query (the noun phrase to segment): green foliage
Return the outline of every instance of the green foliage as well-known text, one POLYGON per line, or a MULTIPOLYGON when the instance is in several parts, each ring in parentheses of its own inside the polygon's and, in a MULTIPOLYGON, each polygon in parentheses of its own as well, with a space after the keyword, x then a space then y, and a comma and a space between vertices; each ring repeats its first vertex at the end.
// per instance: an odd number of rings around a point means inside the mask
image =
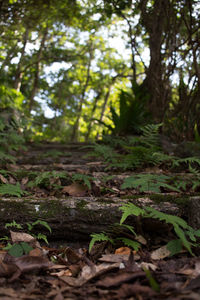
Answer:
POLYGON ((47 186, 50 184, 50 180, 53 179, 60 178, 64 178, 62 179, 68 178, 68 174, 66 172, 48 171, 44 171, 46 172, 42 172, 33 179, 35 180, 30 181, 28 184, 29 187, 38 186, 42 186, 40 185, 47 186))
POLYGON ((10 223, 6 223, 5 226, 6 229, 10 227, 13 227, 18 229, 22 229, 22 227, 18 222, 17 224, 15 220, 14 220, 10 223))
POLYGON ((44 159, 46 157, 50 157, 54 159, 59 158, 57 157, 66 156, 64 157, 69 156, 73 155, 70 153, 64 153, 55 149, 47 151, 45 154, 43 154, 44 159))
POLYGON ((90 156, 104 158, 105 162, 112 162, 112 163, 117 161, 118 155, 110 145, 99 144, 95 143, 95 144, 88 147, 86 148, 89 148, 93 150, 88 155, 90 156))
POLYGON ((89 252, 90 252, 93 246, 96 242, 108 241, 113 244, 114 243, 112 239, 108 237, 105 233, 100 233, 98 234, 92 234, 90 235, 92 238, 89 244, 89 252))
POLYGON ((34 221, 36 222, 31 223, 27 223, 28 231, 34 230, 32 229, 37 225, 41 225, 47 229, 51 233, 52 231, 50 227, 46 221, 38 220, 34 221))
POLYGON ((138 242, 131 239, 125 238, 126 237, 122 237, 120 238, 116 238, 116 240, 120 240, 124 245, 132 248, 136 251, 138 251, 141 246, 142 245, 138 242))
POLYGON ((16 159, 15 157, 9 154, 4 151, 0 150, 0 161, 1 165, 5 164, 5 162, 8 162, 15 163, 16 159))
POLYGON ((88 188, 90 191, 91 187, 91 181, 95 180, 95 178, 91 176, 85 174, 81 174, 77 173, 72 175, 72 180, 75 181, 83 182, 88 188))
POLYGON ((4 250, 7 250, 9 248, 8 254, 14 257, 20 257, 20 256, 28 254, 32 249, 33 251, 33 249, 28 243, 24 242, 19 242, 21 243, 15 243, 9 247, 5 247, 4 250))
POLYGON ((110 107, 111 115, 111 119, 114 125, 114 129, 109 125, 103 124, 110 129, 114 135, 123 135, 139 133, 142 125, 146 124, 148 119, 148 115, 145 109, 145 103, 147 99, 147 92, 144 92, 144 87, 139 85, 136 82, 134 85, 133 91, 129 91, 121 90, 119 96, 119 115, 113 106, 110 107))
POLYGON ((194 170, 195 167, 200 167, 200 158, 195 156, 193 157, 189 157, 178 159, 173 160, 172 165, 173 169, 174 168, 181 166, 185 166, 193 173, 195 173, 194 170))
POLYGON ((22 195, 27 194, 27 192, 22 190, 19 183, 16 183, 16 185, 10 184, 6 183, 8 184, 4 184, 0 185, 0 195, 14 196, 19 197, 24 196, 22 195))
MULTIPOLYGON (((178 239, 168 242, 167 247, 171 254, 174 255, 178 253, 182 250, 182 245, 186 248, 191 255, 194 255, 192 251, 192 247, 199 247, 197 240, 200 236, 200 230, 195 230, 190 226, 182 218, 161 212, 151 207, 146 206, 141 208, 129 202, 129 203, 123 205, 118 209, 122 211, 122 214, 119 225, 121 226, 125 225, 124 223, 129 216, 135 216, 137 217, 157 219, 158 220, 172 225, 175 233, 177 235, 178 239)), ((96 241, 109 241, 109 236, 104 233, 101 234, 92 234, 91 236, 92 238, 89 249, 91 251, 92 247, 96 241)), ((137 241, 129 239, 123 237, 119 237, 115 240, 120 240, 126 245, 131 247, 137 251, 141 245, 137 241)), ((127 229, 130 230, 133 235, 137 236, 135 232, 132 227, 133 226, 128 226, 127 229)), ((111 243, 114 243, 113 239, 111 243)))
POLYGON ((136 206, 132 204, 127 204, 125 205, 124 205, 119 209, 123 211, 122 217, 120 223, 124 222, 128 216, 133 215, 138 215, 141 210, 141 216, 143 217, 157 219, 161 221, 163 221, 172 225, 174 229, 174 231, 178 237, 179 238, 177 244, 177 246, 175 240, 173 243, 169 242, 167 246, 171 253, 172 254, 173 254, 177 251, 174 249, 179 249, 180 240, 183 246, 193 255, 191 247, 194 246, 198 246, 192 242, 196 242, 196 237, 200 237, 200 230, 195 230, 190 226, 182 218, 161 212, 151 207, 145 207, 142 209, 138 210, 138 207, 134 207, 136 206))
POLYGON ((161 192, 160 188, 166 188, 164 189, 180 192, 180 190, 176 187, 168 183, 170 181, 170 177, 166 175, 160 174, 153 174, 147 173, 149 174, 139 174, 125 178, 124 182, 121 187, 122 189, 131 188, 137 189, 141 192, 145 192, 150 191, 156 193, 157 193, 161 192))
MULTIPOLYGON (((41 233, 40 232, 36 234, 32 233, 33 230, 39 225, 45 227, 50 233, 52 232, 51 228, 46 221, 39 220, 35 220, 37 221, 30 223, 26 223, 28 233, 33 236, 37 239, 41 239, 42 240, 47 244, 48 244, 48 241, 46 235, 41 233)), ((20 254, 19 256, 23 255, 25 253, 26 249, 29 249, 29 245, 26 242, 25 248, 23 247, 24 243, 23 245, 24 242, 23 242, 19 244, 15 244, 11 245, 9 242, 7 245, 4 249, 6 250, 10 249, 11 252, 10 255, 15 256, 19 254, 20 254), (18 245, 20 246, 15 246, 18 245)), ((5 228, 14 227, 14 228, 22 230, 23 228, 23 226, 15 221, 14 219, 13 222, 5 224, 5 228)), ((10 239, 7 237, 3 237, 5 238, 1 238, 0 240, 4 240, 8 241, 10 239)), ((29 252, 31 250, 27 251, 29 252)))
POLYGON ((155 292, 159 292, 160 291, 160 287, 156 280, 154 279, 150 271, 150 270, 147 269, 143 267, 143 269, 145 273, 147 278, 148 278, 150 285, 155 292))

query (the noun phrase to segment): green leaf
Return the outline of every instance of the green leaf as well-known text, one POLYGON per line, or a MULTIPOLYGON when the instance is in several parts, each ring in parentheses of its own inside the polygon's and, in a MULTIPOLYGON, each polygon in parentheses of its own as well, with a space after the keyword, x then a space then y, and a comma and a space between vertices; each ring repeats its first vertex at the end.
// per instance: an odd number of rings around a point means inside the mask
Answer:
POLYGON ((6 223, 5 226, 6 230, 8 227, 14 227, 18 229, 22 229, 22 226, 19 224, 15 222, 17 221, 13 220, 14 221, 10 223, 6 223))
POLYGON ((91 187, 91 183, 89 183, 93 180, 95 180, 95 178, 84 174, 82 174, 76 173, 78 174, 73 174, 72 177, 73 180, 76 181, 81 181, 81 182, 83 181, 86 186, 87 186, 90 191, 91 187))
POLYGON ((172 240, 169 242, 168 243, 166 246, 166 247, 170 252, 171 254, 170 255, 172 256, 177 254, 181 252, 182 248, 182 244, 183 246, 181 239, 175 239, 177 240, 172 240))
POLYGON ((138 251, 141 246, 142 245, 138 242, 127 238, 121 237, 122 238, 117 238, 117 240, 121 240, 124 244, 125 245, 129 247, 131 247, 136 251, 138 251))
POLYGON ((48 229, 50 233, 52 232, 51 228, 46 221, 38 220, 36 221, 31 224, 33 226, 31 227, 38 225, 39 224, 43 226, 47 229, 48 229))
POLYGON ((38 233, 36 237, 37 239, 41 239, 42 240, 47 244, 48 244, 48 241, 46 235, 42 234, 43 233, 38 233))
POLYGON ((120 207, 119 210, 121 210, 123 212, 120 222, 120 224, 124 223, 124 222, 127 218, 128 216, 132 215, 139 216, 143 216, 145 214, 145 210, 140 208, 141 207, 136 206, 130 202, 120 207))
POLYGON ((107 241, 111 242, 112 244, 114 243, 112 239, 108 237, 105 233, 102 233, 96 234, 95 233, 90 235, 92 238, 89 244, 89 252, 90 252, 93 246, 96 242, 107 241))
POLYGON ((22 247, 24 254, 27 254, 32 250, 34 249, 26 242, 21 242, 20 245, 22 247))
POLYGON ((19 244, 15 244, 9 249, 8 254, 14 257, 21 257, 23 255, 24 251, 23 247, 19 244))
POLYGON ((17 185, 9 184, 4 184, 0 186, 0 195, 2 195, 15 196, 20 197, 26 193, 26 192, 22 190, 19 183, 15 184, 17 185))
POLYGON ((154 291, 158 292, 160 291, 160 287, 159 285, 153 277, 150 271, 143 267, 144 273, 145 271, 146 276, 148 279, 151 286, 154 291))

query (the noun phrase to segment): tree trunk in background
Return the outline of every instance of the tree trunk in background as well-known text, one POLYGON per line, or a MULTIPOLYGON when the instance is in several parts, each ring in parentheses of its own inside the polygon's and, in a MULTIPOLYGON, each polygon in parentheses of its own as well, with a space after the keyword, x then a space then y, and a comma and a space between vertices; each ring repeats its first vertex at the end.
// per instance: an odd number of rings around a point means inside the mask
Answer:
POLYGON ((29 30, 27 27, 26 30, 23 36, 23 46, 21 50, 21 54, 19 62, 17 67, 16 74, 15 78, 14 87, 17 91, 20 91, 22 79, 23 72, 22 69, 23 59, 24 61, 25 49, 27 44, 29 32, 29 30))
POLYGON ((150 98, 148 104, 148 108, 152 116, 155 121, 159 122, 163 121, 164 115, 167 108, 168 108, 170 91, 169 87, 164 80, 165 71, 163 63, 162 47, 164 40, 163 36, 166 24, 168 17, 169 6, 170 4, 168 0, 155 0, 154 5, 152 9, 148 11, 147 4, 148 0, 142 0, 140 4, 142 22, 149 36, 150 62, 149 67, 146 72, 146 78, 144 82, 150 94, 150 98))
POLYGON ((93 123, 94 114, 96 110, 98 101, 99 99, 100 101, 103 91, 101 90, 102 91, 98 92, 97 96, 96 96, 94 101, 92 110, 90 118, 88 127, 87 128, 87 133, 85 139, 86 143, 88 141, 92 127, 93 123))
POLYGON ((42 55, 42 52, 44 48, 48 33, 48 29, 46 26, 40 45, 40 47, 37 54, 37 58, 35 66, 35 70, 34 75, 33 84, 29 100, 29 114, 33 108, 34 98, 37 92, 38 88, 39 79, 40 73, 40 67, 42 55))
MULTIPOLYGON (((104 103, 103 104, 101 113, 100 118, 100 123, 103 119, 106 107, 110 94, 112 86, 111 84, 110 87, 109 87, 104 99, 104 103)), ((97 141, 99 137, 99 133, 97 133, 96 137, 97 141)))
POLYGON ((87 70, 86 80, 84 85, 83 88, 80 100, 79 106, 77 112, 77 118, 74 124, 72 132, 71 139, 72 142, 77 141, 78 136, 79 124, 81 116, 83 103, 84 103, 86 90, 88 86, 90 78, 90 72, 91 64, 93 56, 93 52, 92 45, 89 50, 89 58, 87 70))

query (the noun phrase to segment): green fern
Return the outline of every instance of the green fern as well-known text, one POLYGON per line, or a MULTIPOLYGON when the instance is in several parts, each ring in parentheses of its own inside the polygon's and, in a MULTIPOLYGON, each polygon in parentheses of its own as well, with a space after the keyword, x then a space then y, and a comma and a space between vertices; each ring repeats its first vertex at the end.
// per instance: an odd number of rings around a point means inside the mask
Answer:
POLYGON ((118 240, 122 241, 124 245, 132 248, 136 251, 138 251, 141 246, 142 245, 138 242, 131 239, 126 238, 122 237, 120 238, 115 239, 118 240))
POLYGON ((89 244, 89 251, 90 253, 92 248, 96 242, 108 241, 113 244, 114 244, 114 241, 107 235, 103 232, 102 233, 96 234, 95 233, 90 235, 92 238, 89 244))
POLYGON ((23 191, 21 188, 19 183, 15 184, 17 185, 10 184, 6 184, 0 185, 0 195, 4 195, 13 196, 21 197, 23 195, 27 193, 28 192, 23 191))
POLYGON ((161 123, 159 124, 149 124, 143 127, 141 127, 142 135, 140 138, 140 142, 144 145, 148 147, 153 148, 159 150, 161 150, 161 148, 159 136, 159 129, 163 124, 161 123))
MULTIPOLYGON (((151 207, 145 207, 142 209, 136 206, 131 203, 127 203, 129 204, 124 205, 119 209, 123 211, 123 212, 120 223, 124 222, 128 216, 132 215, 139 216, 139 215, 143 217, 157 219, 173 225, 174 230, 179 239, 177 243, 181 242, 188 251, 193 255, 191 247, 197 245, 193 242, 196 242, 196 237, 200 237, 200 230, 195 230, 190 226, 182 218, 161 212, 151 207), (189 238, 191 241, 188 240, 188 236, 189 238)), ((170 251, 170 252, 174 254, 176 246, 179 249, 178 244, 176 245, 174 243, 170 242, 169 242, 167 246, 170 251)))
POLYGON ((119 208, 123 213, 120 221, 120 225, 122 225, 127 218, 128 217, 131 215, 137 216, 141 216, 145 215, 145 210, 129 202, 130 203, 125 204, 119 208))
POLYGON ((188 168, 189 169, 191 170, 191 168, 195 168, 193 166, 197 165, 195 166, 200 167, 200 158, 198 157, 186 157, 188 158, 177 159, 173 160, 172 167, 178 167, 185 164, 188 168))
POLYGON ((16 159, 15 157, 9 154, 2 150, 0 150, 0 162, 3 163, 8 162, 15 163, 16 159))
POLYGON ((85 174, 81 174, 77 173, 78 174, 73 174, 72 177, 73 181, 80 181, 84 183, 88 188, 90 191, 91 189, 91 181, 94 180, 95 180, 95 178, 91 176, 85 174))
POLYGON ((131 188, 137 189, 141 192, 145 192, 150 191, 157 193, 161 192, 160 187, 175 191, 180 192, 180 190, 178 188, 167 183, 170 179, 170 177, 165 175, 159 174, 160 175, 154 174, 139 174, 137 175, 125 178, 124 182, 121 186, 122 189, 131 188))
POLYGON ((92 151, 86 156, 90 156, 104 158, 105 162, 112 162, 110 163, 116 162, 118 155, 112 147, 108 145, 104 145, 95 143, 94 145, 88 146, 86 147, 89 148, 90 148, 94 151, 92 151))
POLYGON ((53 178, 67 178, 68 176, 65 172, 49 171, 45 171, 36 176, 35 179, 29 182, 28 185, 30 187, 42 185, 48 185, 50 183, 50 179, 53 178))

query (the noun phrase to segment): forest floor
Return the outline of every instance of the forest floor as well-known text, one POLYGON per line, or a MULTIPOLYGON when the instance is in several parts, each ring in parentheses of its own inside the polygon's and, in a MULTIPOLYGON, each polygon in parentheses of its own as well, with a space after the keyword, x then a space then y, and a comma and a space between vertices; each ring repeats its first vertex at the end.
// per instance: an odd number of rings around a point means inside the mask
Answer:
MULTIPOLYGON (((16 185, 18 189, 13 190, 12 198, 4 191, 1 201, 1 217, 7 230, 9 240, 2 240, 0 247, 0 299, 48 299, 52 300, 73 299, 113 299, 135 299, 139 300, 154 299, 200 299, 200 254, 197 246, 193 251, 193 255, 184 249, 178 254, 171 256, 165 245, 174 237, 171 227, 161 223, 152 223, 148 221, 145 228, 141 220, 136 220, 138 232, 137 239, 140 243, 140 248, 136 251, 129 246, 125 246, 118 240, 114 245, 106 240, 95 243, 89 253, 90 234, 94 233, 96 228, 97 233, 111 229, 106 227, 113 221, 120 220, 119 206, 126 200, 141 206, 151 205, 165 211, 184 217, 188 206, 179 206, 182 201, 191 197, 190 193, 181 194, 177 192, 164 193, 139 193, 134 189, 121 189, 124 178, 131 175, 130 171, 124 172, 107 168, 102 158, 95 158, 88 155, 90 149, 83 144, 72 144, 66 145, 53 143, 51 144, 29 145, 27 149, 18 154, 16 164, 8 164, 0 174, 1 185, 16 185), (37 205, 42 199, 48 203, 55 201, 74 203, 79 200, 79 209, 85 205, 96 211, 95 217, 88 223, 87 214, 74 217, 76 208, 62 214, 62 203, 58 216, 44 217, 35 213, 35 219, 30 220, 33 228, 37 224, 39 218, 41 222, 40 227, 33 232, 38 235, 44 226, 50 244, 45 244, 39 235, 36 239, 31 236, 31 225, 26 231, 18 225, 28 220, 22 208, 16 214, 16 218, 8 212, 15 201, 18 205, 22 200, 27 203, 28 199, 34 200, 34 205, 37 213, 37 205), (101 214, 104 214, 101 205, 93 206, 99 199, 108 205, 110 216, 106 217, 107 223, 101 214), (2 206, 9 202, 6 215, 2 206), (62 222, 56 223, 55 219, 62 215, 62 222), (48 227, 44 221, 47 221, 53 233, 48 232, 48 227), (77 221, 77 226, 72 222, 70 230, 70 221, 73 216, 73 222, 77 221)), ((163 170, 155 167, 142 171, 163 175, 163 170)), ((112 234, 118 238, 123 231, 116 227, 112 234)), ((134 235, 125 233, 125 237, 134 237, 134 235)), ((45 209, 47 216, 50 204, 45 209)), ((1 227, 1 234, 5 231, 1 227)))

